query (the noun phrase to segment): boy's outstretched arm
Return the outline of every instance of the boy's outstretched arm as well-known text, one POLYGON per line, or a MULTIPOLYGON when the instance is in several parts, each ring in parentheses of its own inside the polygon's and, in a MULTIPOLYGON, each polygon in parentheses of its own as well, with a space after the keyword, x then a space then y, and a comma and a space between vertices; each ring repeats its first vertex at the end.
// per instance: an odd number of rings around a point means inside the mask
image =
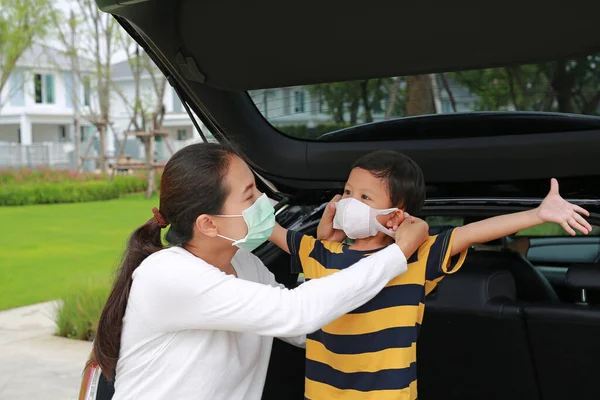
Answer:
POLYGON ((589 212, 581 207, 567 202, 560 196, 558 183, 556 179, 552 179, 550 192, 539 206, 535 209, 517 213, 499 216, 472 223, 456 229, 453 238, 451 254, 456 255, 466 250, 475 243, 483 243, 510 235, 522 230, 547 222, 554 222, 560 224, 570 235, 576 235, 574 228, 587 235, 593 228, 581 215, 589 216, 589 212))

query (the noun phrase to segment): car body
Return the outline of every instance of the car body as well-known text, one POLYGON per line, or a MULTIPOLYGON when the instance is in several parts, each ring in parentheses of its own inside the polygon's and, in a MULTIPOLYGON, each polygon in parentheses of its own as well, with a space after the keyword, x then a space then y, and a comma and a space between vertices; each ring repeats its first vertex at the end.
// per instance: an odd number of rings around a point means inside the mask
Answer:
MULTIPOLYGON (((489 13, 490 4, 467 2, 433 4, 378 1, 374 3, 306 2, 289 13, 277 2, 114 1, 98 0, 100 8, 110 13, 149 54, 187 105, 219 141, 235 145, 256 173, 261 188, 277 201, 278 221, 288 228, 314 233, 325 203, 342 189, 353 162, 367 152, 383 148, 399 150, 411 156, 423 169, 427 182, 427 200, 421 216, 427 219, 433 232, 473 220, 535 207, 547 192, 551 176, 559 179, 562 196, 589 209, 595 230, 590 238, 523 232, 474 251, 470 259, 494 276, 514 280, 514 298, 489 301, 478 298, 477 286, 469 290, 471 272, 451 278, 429 299, 419 343, 419 390, 421 399, 529 399, 600 398, 600 389, 596 387, 594 355, 600 348, 592 336, 600 332, 600 309, 593 306, 600 298, 600 239, 597 228, 600 224, 600 117, 573 114, 505 111, 416 116, 351 126, 308 141, 282 134, 260 111, 247 91, 373 78, 488 68, 574 58, 600 52, 600 40, 595 31, 595 19, 600 3, 573 1, 568 8, 554 8, 546 3, 507 1, 489 13), (523 238, 528 242, 525 251, 507 252, 523 238), (456 304, 461 296, 441 295, 441 291, 472 294, 456 304), (295 24, 311 28, 297 31, 289 28, 295 24)), ((263 399, 303 399, 304 352, 275 340, 263 399)), ((286 287, 299 285, 299 276, 289 273, 289 257, 269 243, 255 252, 286 287)), ((85 372, 80 399, 110 399, 112 389, 92 364, 85 372)))

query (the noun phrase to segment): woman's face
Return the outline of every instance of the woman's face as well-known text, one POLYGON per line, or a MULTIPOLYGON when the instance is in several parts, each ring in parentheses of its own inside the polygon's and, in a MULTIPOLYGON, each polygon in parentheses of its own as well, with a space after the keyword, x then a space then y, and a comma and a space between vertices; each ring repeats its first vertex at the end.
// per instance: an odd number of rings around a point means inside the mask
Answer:
MULTIPOLYGON (((254 202, 263 194, 256 188, 254 176, 245 162, 237 156, 232 156, 225 179, 225 183, 229 193, 227 197, 222 211, 222 215, 242 215, 242 212, 254 204, 254 202)), ((227 218, 215 217, 214 222, 217 227, 219 234, 235 240, 243 238, 247 235, 248 231, 247 225, 242 217, 234 218, 227 218)))

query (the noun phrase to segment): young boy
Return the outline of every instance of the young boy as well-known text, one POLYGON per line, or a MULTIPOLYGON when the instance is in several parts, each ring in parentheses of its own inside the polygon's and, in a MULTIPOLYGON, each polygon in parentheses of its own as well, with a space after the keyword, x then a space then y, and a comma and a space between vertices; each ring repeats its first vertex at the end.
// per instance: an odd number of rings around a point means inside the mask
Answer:
MULTIPOLYGON (((417 399, 416 342, 424 310, 424 299, 446 275, 459 270, 471 245, 490 241, 545 222, 560 223, 566 231, 574 235, 573 227, 587 234, 592 228, 580 214, 589 215, 586 210, 563 200, 559 194, 557 181, 552 179, 550 192, 538 208, 523 212, 491 218, 450 230, 429 238, 408 261, 408 271, 394 279, 372 300, 307 337, 305 395, 309 400, 336 399, 417 399)), ((393 243, 394 231, 408 213, 414 214, 419 212, 425 200, 425 187, 423 175, 417 164, 408 157, 394 151, 379 151, 364 156, 355 163, 345 186, 343 197, 337 196, 327 206, 317 232, 318 239, 300 233, 277 228, 272 241, 290 253, 302 269, 307 279, 319 278, 336 272, 393 243), (341 244, 347 236, 355 241, 351 245, 341 244)))

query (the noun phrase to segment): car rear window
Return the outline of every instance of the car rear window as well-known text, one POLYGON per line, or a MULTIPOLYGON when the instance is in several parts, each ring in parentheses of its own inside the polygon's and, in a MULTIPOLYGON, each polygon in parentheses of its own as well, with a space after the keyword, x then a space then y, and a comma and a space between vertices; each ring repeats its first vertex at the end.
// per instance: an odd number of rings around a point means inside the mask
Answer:
MULTIPOLYGON (((532 238, 537 237, 559 237, 570 236, 561 226, 555 223, 545 223, 540 225, 517 232, 514 236, 521 237, 528 237, 532 238)), ((435 234, 448 229, 462 226, 466 223, 464 217, 440 216, 429 216, 424 218, 430 227, 430 233, 435 234)), ((592 225, 593 230, 588 236, 600 237, 600 227, 592 225)), ((579 231, 577 236, 584 236, 579 231)))
MULTIPOLYGON (((253 90, 249 94, 257 108, 268 121, 283 134, 297 138, 315 140, 330 132, 358 125, 410 116, 488 111, 521 112, 552 112, 569 114, 600 115, 600 54, 594 54, 578 59, 507 67, 402 77, 393 77, 280 88, 253 90)), ((428 132, 421 132, 425 140, 428 132)))

